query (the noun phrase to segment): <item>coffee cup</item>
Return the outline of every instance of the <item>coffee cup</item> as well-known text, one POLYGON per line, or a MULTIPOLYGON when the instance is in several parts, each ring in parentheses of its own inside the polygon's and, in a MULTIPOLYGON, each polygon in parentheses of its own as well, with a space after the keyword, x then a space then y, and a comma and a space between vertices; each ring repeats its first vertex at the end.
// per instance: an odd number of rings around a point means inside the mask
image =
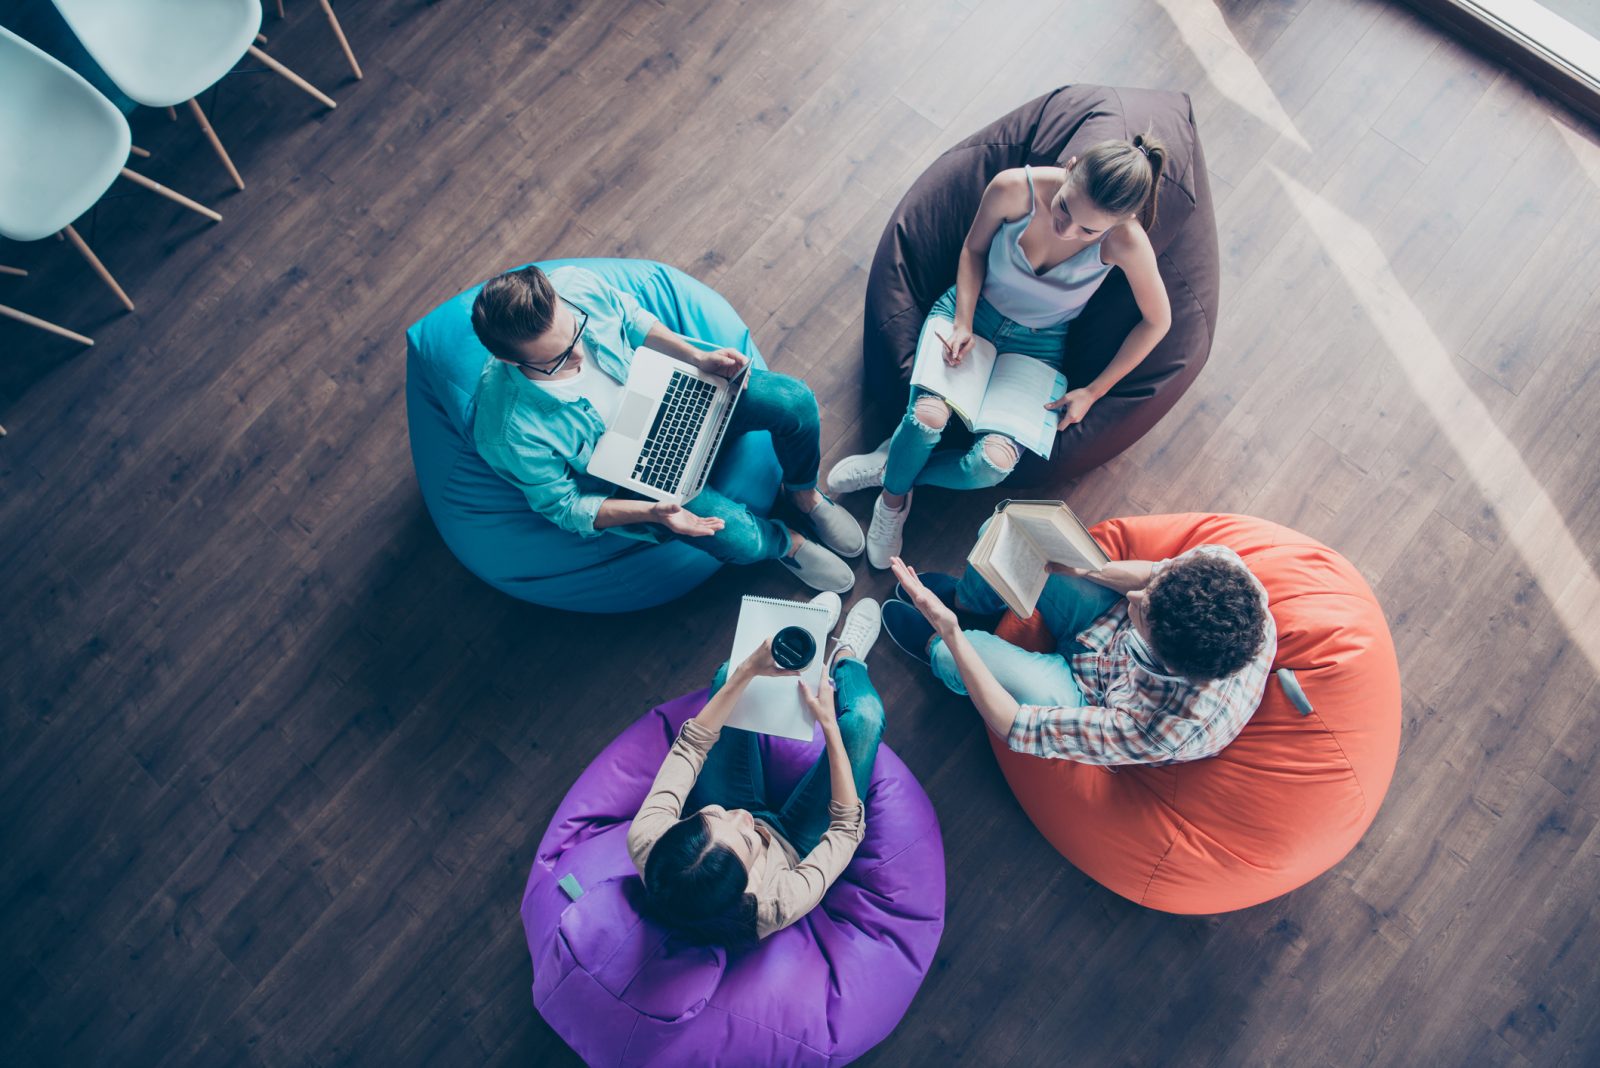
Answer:
POLYGON ((816 653, 816 642, 811 633, 803 627, 789 626, 779 630, 772 640, 772 655, 777 666, 786 670, 799 670, 810 664, 816 653))

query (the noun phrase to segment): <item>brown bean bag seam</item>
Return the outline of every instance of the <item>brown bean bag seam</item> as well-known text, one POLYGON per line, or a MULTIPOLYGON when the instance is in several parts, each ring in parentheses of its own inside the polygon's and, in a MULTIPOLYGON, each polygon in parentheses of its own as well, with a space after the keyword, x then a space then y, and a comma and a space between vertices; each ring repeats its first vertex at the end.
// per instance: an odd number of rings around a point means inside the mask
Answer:
MULTIPOLYGON (((913 305, 895 313, 880 322, 880 328, 885 326, 907 315, 915 313, 920 309, 913 305)), ((925 318, 926 313, 923 313, 925 318)))
MULTIPOLYGON (((1184 160, 1185 168, 1181 175, 1174 169, 1163 170, 1162 179, 1185 196, 1191 206, 1195 205, 1196 199, 1179 178, 1188 176, 1187 167, 1191 161, 1184 160)), ((1117 108, 1116 117, 1122 118, 1123 139, 1131 141, 1135 133, 1127 122, 1128 109, 1117 87, 1106 86, 1108 93, 1115 98, 1117 108)), ((1195 132, 1195 140, 1198 144, 1198 131, 1194 120, 1192 100, 1187 93, 1180 93, 1188 105, 1187 122, 1195 132)), ((1046 102, 1065 90, 1073 87, 1069 85, 1060 88, 1050 95, 1046 102)), ((1100 112, 1089 112, 1084 121, 1098 114, 1111 114, 1100 112)), ((1034 128, 1036 133, 1038 125, 1036 121, 1034 128)), ((1042 121, 1043 108, 1039 120, 1042 121)), ((1157 197, 1159 202, 1159 191, 1157 197)))
MULTIPOLYGON (((1168 260, 1161 269, 1163 280, 1172 275, 1174 286, 1180 286, 1194 306, 1199 309, 1202 321, 1207 325, 1206 347, 1208 352, 1215 338, 1215 322, 1213 316, 1209 314, 1205 305, 1198 297, 1181 267, 1168 260)), ((1182 368, 1171 368, 1172 372, 1175 373, 1182 368)), ((1110 393, 1114 395, 1117 391, 1114 386, 1110 393)))

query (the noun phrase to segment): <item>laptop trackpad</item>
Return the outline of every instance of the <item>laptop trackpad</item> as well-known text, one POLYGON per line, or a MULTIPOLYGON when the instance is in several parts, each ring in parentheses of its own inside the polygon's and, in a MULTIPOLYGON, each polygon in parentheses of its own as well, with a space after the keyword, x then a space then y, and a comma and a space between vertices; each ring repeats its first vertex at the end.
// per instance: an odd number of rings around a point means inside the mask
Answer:
POLYGON ((651 418, 658 402, 651 395, 630 390, 625 396, 618 410, 612 429, 621 436, 633 439, 642 439, 649 428, 651 418))

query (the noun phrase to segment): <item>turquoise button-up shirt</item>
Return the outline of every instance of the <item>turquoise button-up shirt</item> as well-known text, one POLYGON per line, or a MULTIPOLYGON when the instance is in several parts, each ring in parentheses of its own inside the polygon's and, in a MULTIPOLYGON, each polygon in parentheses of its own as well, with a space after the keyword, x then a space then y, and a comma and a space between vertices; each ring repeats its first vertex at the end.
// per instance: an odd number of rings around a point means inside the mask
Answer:
MULTIPOLYGON (((586 465, 606 426, 587 399, 562 400, 527 377, 514 365, 490 356, 482 371, 475 395, 474 440, 478 451, 491 468, 522 491, 532 510, 569 532, 590 538, 606 532, 593 526, 601 504, 615 492, 615 485, 586 473, 586 465)), ((589 315, 582 337, 587 353, 601 371, 619 383, 625 383, 635 348, 643 344, 658 320, 630 294, 607 284, 589 270, 567 266, 549 273, 556 292, 589 315)), ((624 526, 610 529, 625 536, 640 537, 624 526)))

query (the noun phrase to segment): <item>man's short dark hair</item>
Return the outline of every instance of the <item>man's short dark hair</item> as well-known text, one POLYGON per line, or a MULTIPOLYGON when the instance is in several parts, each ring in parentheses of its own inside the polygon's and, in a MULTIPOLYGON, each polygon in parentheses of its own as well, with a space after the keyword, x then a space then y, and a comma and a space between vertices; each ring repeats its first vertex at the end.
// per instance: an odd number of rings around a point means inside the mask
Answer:
POLYGON ((536 339, 548 331, 552 325, 557 295, 548 277, 537 267, 529 266, 501 274, 485 283, 474 302, 471 315, 472 327, 482 344, 494 355, 503 359, 515 359, 519 354, 516 346, 536 339))
POLYGON ((1258 588, 1247 570, 1226 559, 1200 552, 1173 562, 1149 588, 1147 619, 1155 652, 1169 669, 1195 681, 1209 681, 1232 675, 1247 665, 1259 653, 1265 637, 1266 611, 1258 588))

